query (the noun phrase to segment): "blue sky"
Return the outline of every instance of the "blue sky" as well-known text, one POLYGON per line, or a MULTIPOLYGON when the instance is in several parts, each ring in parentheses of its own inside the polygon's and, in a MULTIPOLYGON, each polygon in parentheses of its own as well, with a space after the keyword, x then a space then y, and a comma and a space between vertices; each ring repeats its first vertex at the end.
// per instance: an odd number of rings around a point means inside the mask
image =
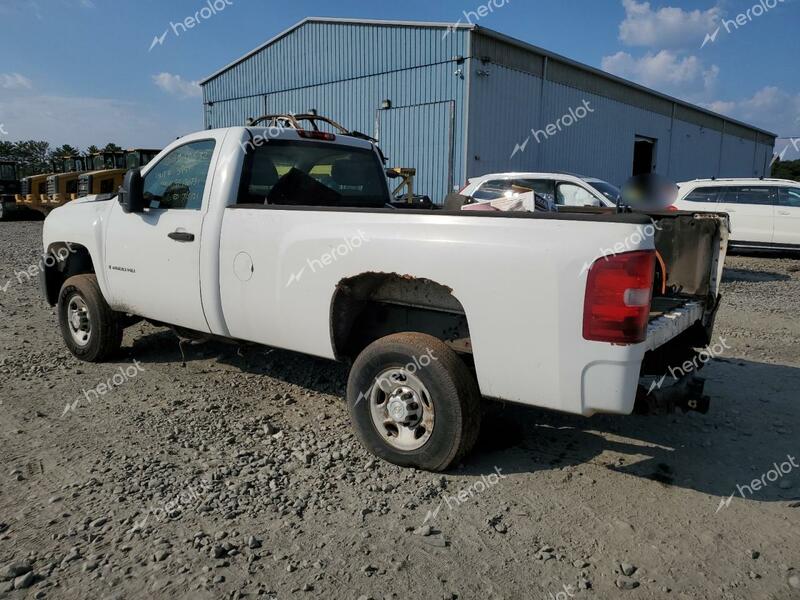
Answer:
MULTIPOLYGON (((53 144, 102 145, 111 140, 123 146, 162 146, 179 135, 202 128, 202 103, 195 83, 308 15, 452 22, 468 20, 762 127, 784 136, 800 136, 800 0, 721 0, 713 2, 614 0, 489 0, 492 12, 478 17, 479 0, 336 1, 298 0, 288 3, 265 0, 230 0, 223 10, 177 37, 169 27, 204 8, 206 0, 136 0, 0 0, 0 23, 4 24, 0 45, 0 140, 45 139, 53 144), (150 48, 152 41, 168 30, 162 44, 150 48), (716 37, 701 48, 704 39, 718 29, 716 37), (731 24, 739 14, 740 25, 731 24)), ((789 143, 778 140, 777 152, 789 143)), ((786 158, 799 155, 792 147, 786 158)))

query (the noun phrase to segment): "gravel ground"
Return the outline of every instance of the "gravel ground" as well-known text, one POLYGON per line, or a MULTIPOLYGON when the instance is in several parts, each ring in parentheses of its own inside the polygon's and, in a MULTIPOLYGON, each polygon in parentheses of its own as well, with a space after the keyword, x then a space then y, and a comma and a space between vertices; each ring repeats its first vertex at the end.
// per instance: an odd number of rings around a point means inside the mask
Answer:
POLYGON ((581 418, 516 407, 495 408, 486 419, 478 448, 460 468, 443 476, 402 469, 375 460, 356 443, 342 401, 347 372, 341 366, 287 352, 212 344, 189 346, 185 367, 173 334, 143 323, 126 330, 123 352, 113 364, 90 365, 74 360, 61 342, 54 313, 39 297, 36 282, 14 274, 38 262, 41 223, 0 223, 0 582, 0 598, 170 598, 517 599, 617 598, 736 599, 800 597, 800 471, 789 463, 800 455, 797 391, 800 387, 800 260, 792 257, 729 257, 717 330, 730 348, 703 371, 713 403, 709 415, 581 418), (740 492, 736 488, 763 477, 766 485, 740 492), (110 389, 102 395, 92 393, 104 381, 110 389))

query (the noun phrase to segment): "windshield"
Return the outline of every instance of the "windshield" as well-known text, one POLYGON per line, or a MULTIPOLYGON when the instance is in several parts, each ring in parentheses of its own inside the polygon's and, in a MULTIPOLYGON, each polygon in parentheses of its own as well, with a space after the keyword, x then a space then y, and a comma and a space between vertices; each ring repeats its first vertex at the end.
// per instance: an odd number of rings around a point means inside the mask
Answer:
POLYGON ((16 180, 16 174, 14 165, 0 164, 0 180, 4 180, 7 181, 12 180, 16 180))
POLYGON ((616 204, 621 198, 622 194, 620 189, 613 185, 604 181, 596 180, 587 180, 586 183, 599 192, 607 199, 616 204))
POLYGON ((381 163, 374 150, 342 146, 330 143, 272 141, 267 144, 250 150, 238 203, 250 203, 280 205, 371 207, 382 207, 390 201, 388 187, 381 163))

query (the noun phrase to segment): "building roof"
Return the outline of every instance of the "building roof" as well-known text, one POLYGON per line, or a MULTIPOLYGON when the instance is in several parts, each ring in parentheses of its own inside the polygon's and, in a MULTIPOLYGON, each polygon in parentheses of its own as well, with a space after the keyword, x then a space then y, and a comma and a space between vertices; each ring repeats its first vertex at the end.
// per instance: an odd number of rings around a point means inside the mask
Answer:
POLYGON ((418 27, 473 31, 483 35, 568 65, 676 104, 723 120, 760 133, 773 138, 778 138, 777 134, 729 117, 702 107, 654 90, 604 71, 493 30, 482 27, 475 24, 390 20, 359 19, 330 17, 308 17, 278 34, 261 45, 200 81, 201 86, 216 78, 308 23, 355 24, 398 27, 418 27))

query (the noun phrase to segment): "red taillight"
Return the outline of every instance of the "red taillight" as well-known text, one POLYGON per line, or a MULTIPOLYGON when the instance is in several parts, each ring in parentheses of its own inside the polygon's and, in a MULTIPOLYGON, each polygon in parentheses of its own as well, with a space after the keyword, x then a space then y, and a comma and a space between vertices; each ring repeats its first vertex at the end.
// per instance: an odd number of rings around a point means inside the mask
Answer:
POLYGON ((585 340, 627 344, 642 343, 646 338, 655 268, 655 251, 636 251, 603 257, 594 262, 588 274, 584 307, 583 336, 585 340))
POLYGON ((335 141, 336 139, 335 134, 325 132, 317 131, 298 130, 298 135, 303 138, 309 139, 313 139, 327 141, 335 141))
POLYGON ((677 206, 673 205, 671 205, 665 210, 670 211, 678 211, 680 210, 677 206))

